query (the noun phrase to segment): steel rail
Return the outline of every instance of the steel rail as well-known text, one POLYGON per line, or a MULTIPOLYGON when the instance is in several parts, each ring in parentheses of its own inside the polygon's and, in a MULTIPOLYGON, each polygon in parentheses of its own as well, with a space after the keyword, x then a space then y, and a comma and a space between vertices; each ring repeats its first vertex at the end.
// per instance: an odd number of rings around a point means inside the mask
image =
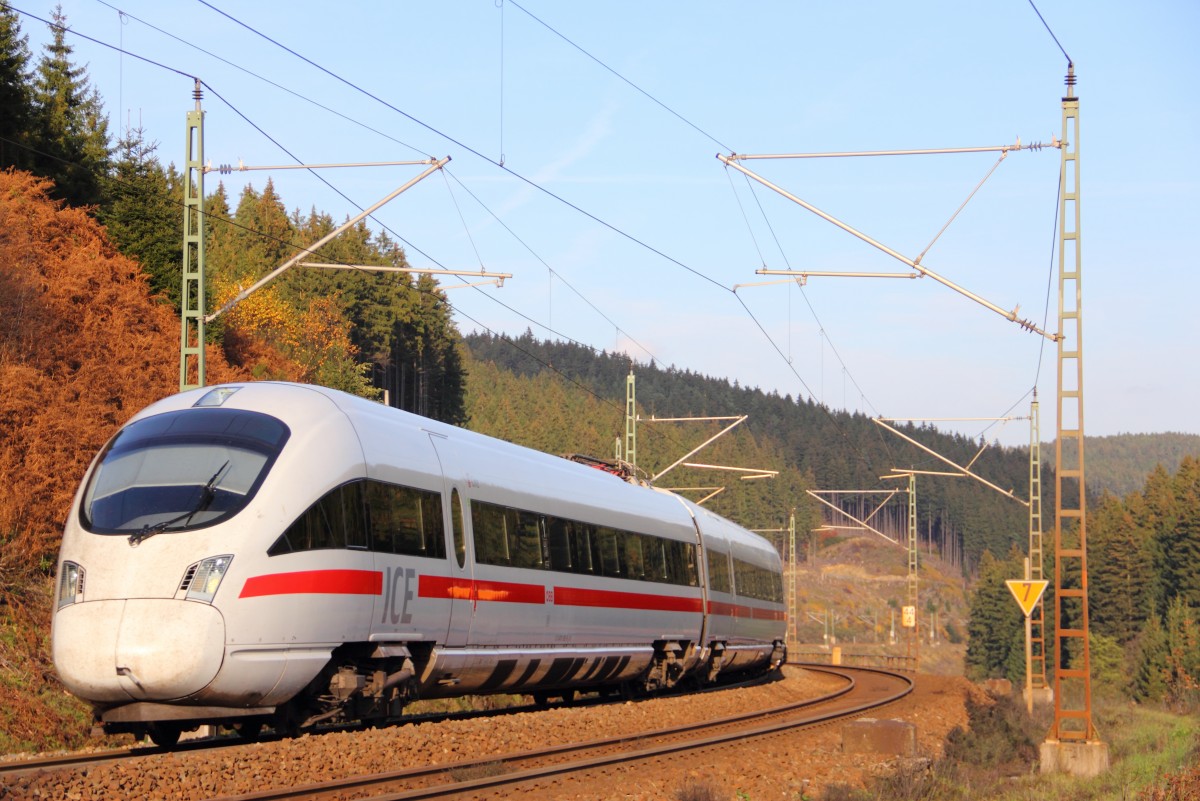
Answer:
POLYGON ((844 678, 848 684, 832 693, 783 706, 698 723, 511 754, 421 768, 411 768, 308 785, 214 798, 209 801, 276 801, 340 796, 350 791, 367 791, 405 782, 436 780, 439 784, 370 796, 377 801, 411 801, 466 795, 571 775, 618 764, 654 759, 756 737, 774 735, 788 730, 825 724, 893 703, 911 693, 914 681, 908 676, 881 669, 804 664, 804 668, 844 678), (899 691, 888 691, 885 695, 847 706, 836 705, 859 688, 854 673, 885 677, 901 682, 899 691), (584 757, 578 754, 616 748, 624 745, 722 728, 728 731, 635 749, 584 757), (552 764, 513 770, 518 764, 565 757, 569 759, 552 764), (777 719, 794 713, 831 705, 835 707, 797 718, 777 719), (458 780, 455 776, 467 776, 481 773, 480 778, 458 780), (749 727, 738 727, 759 720, 749 727))

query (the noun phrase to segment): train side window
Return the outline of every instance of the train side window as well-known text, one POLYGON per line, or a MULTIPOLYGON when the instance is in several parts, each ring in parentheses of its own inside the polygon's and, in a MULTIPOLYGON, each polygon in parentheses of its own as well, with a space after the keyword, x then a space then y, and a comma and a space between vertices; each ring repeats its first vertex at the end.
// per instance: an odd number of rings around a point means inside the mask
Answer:
POLYGON ((593 561, 593 548, 592 544, 594 529, 590 524, 577 522, 572 524, 573 551, 575 555, 575 572, 582 573, 595 573, 595 568, 593 561))
POLYGON ((573 521, 547 516, 544 520, 545 531, 547 536, 550 561, 550 568, 557 571, 575 572, 575 560, 573 556, 573 530, 577 525, 573 521))
POLYGON ((598 526, 595 530, 595 536, 598 554, 597 563, 600 574, 609 577, 622 577, 622 543, 617 530, 607 527, 598 526))
POLYGON ((450 502, 455 554, 459 568, 465 567, 466 550, 462 506, 462 501, 457 489, 453 487, 450 502))
POLYGON ((624 532, 624 545, 625 563, 628 568, 627 577, 639 580, 645 578, 645 570, 642 535, 630 532, 624 532))
POLYGON ((505 511, 503 507, 472 500, 470 504, 476 552, 476 560, 482 564, 505 565, 510 564, 506 532, 505 511))
POLYGON ((422 546, 422 555, 439 559, 445 557, 445 536, 441 494, 436 492, 428 492, 417 490, 421 514, 422 546))
POLYGON ((728 555, 724 553, 709 549, 707 553, 707 559, 710 589, 719 592, 731 592, 728 555))
POLYGON ((665 542, 666 552, 668 581, 673 584, 688 586, 698 586, 698 579, 695 561, 695 544, 671 540, 665 542))
POLYGON ((687 586, 700 586, 700 574, 696 570, 696 547, 694 543, 688 542, 676 542, 676 559, 673 563, 671 578, 673 584, 683 584, 687 586))
POLYGON ((367 530, 366 517, 364 513, 362 492, 363 488, 363 482, 357 481, 341 486, 340 491, 341 503, 346 543, 346 547, 350 548, 367 549, 367 530))
POLYGON ((513 566, 539 569, 544 567, 543 550, 543 542, 540 516, 533 513, 516 510, 508 510, 512 513, 509 517, 513 524, 509 528, 509 540, 513 566))
POLYGON ((666 548, 669 542, 661 537, 643 537, 643 560, 646 580, 663 583, 669 581, 667 569, 666 548))

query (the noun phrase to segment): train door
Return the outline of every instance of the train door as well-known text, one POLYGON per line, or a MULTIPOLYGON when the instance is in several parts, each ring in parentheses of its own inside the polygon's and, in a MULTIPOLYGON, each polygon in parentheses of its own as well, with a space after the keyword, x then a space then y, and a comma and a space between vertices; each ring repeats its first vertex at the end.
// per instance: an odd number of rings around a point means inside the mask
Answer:
POLYGON ((444 510, 448 568, 446 586, 438 589, 451 601, 445 644, 450 647, 461 647, 467 645, 473 620, 475 603, 473 567, 474 563, 470 521, 466 506, 467 500, 462 493, 467 484, 464 459, 457 458, 457 445, 448 437, 427 431, 441 464, 444 486, 443 497, 448 508, 444 510))

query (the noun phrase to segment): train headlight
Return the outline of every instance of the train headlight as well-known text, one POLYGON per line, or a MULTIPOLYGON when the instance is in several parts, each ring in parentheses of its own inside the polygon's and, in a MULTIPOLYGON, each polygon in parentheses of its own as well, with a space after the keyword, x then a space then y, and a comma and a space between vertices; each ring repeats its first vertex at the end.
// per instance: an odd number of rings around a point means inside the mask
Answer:
POLYGON ((232 555, 223 555, 207 558, 194 566, 194 571, 189 567, 190 581, 185 578, 188 583, 186 595, 186 599, 211 603, 232 560, 232 555))
POLYGON ((62 565, 58 597, 58 608, 82 600, 85 571, 80 565, 71 561, 64 561, 62 565))

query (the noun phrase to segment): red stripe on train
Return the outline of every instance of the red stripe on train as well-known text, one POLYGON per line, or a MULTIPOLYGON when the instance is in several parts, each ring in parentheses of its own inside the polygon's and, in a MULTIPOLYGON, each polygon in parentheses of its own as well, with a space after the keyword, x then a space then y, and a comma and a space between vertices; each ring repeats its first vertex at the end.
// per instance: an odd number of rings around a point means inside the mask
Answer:
POLYGON ((708 606, 709 613, 713 615, 761 620, 786 620, 786 613, 781 610, 775 610, 717 601, 709 601, 708 606))
POLYGON ((701 599, 697 597, 666 596, 657 594, 588 589, 571 587, 554 587, 554 601, 556 605, 663 611, 688 612, 700 613, 703 607, 701 599))
POLYGON ((418 596, 424 598, 470 600, 475 601, 544 604, 546 600, 544 587, 540 585, 453 578, 423 574, 419 578, 418 596))
POLYGON ((354 570, 343 569, 339 570, 325 570, 303 571, 255 576, 246 580, 239 597, 253 597, 294 594, 327 594, 380 595, 382 591, 382 573, 378 571, 354 570))

